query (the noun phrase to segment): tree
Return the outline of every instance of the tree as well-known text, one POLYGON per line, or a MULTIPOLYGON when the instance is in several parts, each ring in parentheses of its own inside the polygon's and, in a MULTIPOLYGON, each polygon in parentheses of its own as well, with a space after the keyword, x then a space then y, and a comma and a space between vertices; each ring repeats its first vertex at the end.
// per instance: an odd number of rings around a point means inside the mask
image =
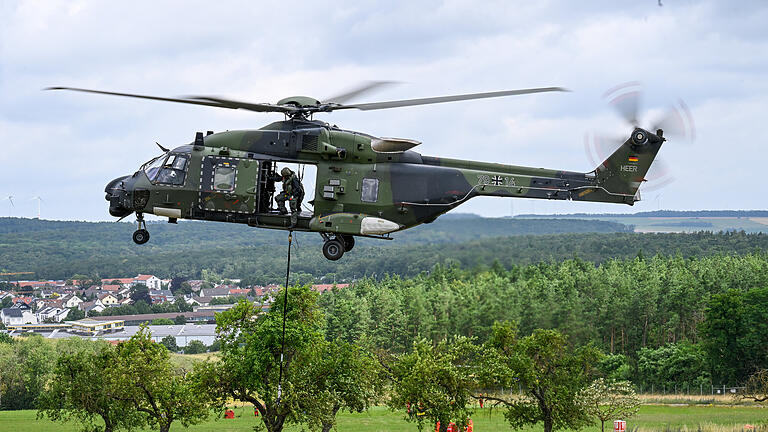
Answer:
POLYGON ((675 344, 668 344, 655 349, 643 348, 637 352, 637 367, 636 382, 647 387, 655 386, 657 389, 665 387, 670 388, 676 385, 681 389, 685 384, 689 387, 698 387, 704 384, 709 385, 710 379, 707 370, 707 358, 700 345, 694 345, 688 342, 683 342, 675 344))
POLYGON ((483 366, 479 374, 481 385, 488 387, 520 385, 525 396, 521 398, 485 397, 507 407, 505 417, 514 429, 543 422, 545 432, 563 428, 578 429, 588 423, 587 413, 575 402, 578 391, 588 383, 593 367, 599 359, 600 353, 594 347, 588 346, 573 350, 568 344, 565 336, 556 330, 536 330, 529 336, 518 339, 516 335, 516 326, 511 323, 495 323, 491 337, 485 347, 483 358, 483 366))
POLYGON ((80 320, 85 318, 85 312, 81 310, 77 307, 72 307, 74 308, 70 308, 68 313, 66 317, 67 320, 71 321, 75 321, 80 320))
POLYGON ((636 414, 639 410, 640 400, 637 396, 630 382, 626 381, 608 381, 602 378, 598 378, 587 387, 578 392, 577 399, 579 404, 588 414, 599 419, 601 423, 601 430, 604 432, 604 423, 610 419, 621 418, 628 418, 636 414))
POLYGON ((207 347, 199 340, 191 340, 183 350, 185 354, 198 354, 207 352, 207 347))
POLYGON ((148 425, 158 428, 160 432, 168 432, 172 423, 178 420, 184 427, 199 423, 208 417, 212 404, 208 393, 200 390, 196 386, 197 382, 195 374, 182 375, 176 372, 169 358, 169 351, 162 345, 154 342, 146 325, 143 325, 138 332, 127 341, 116 346, 116 363, 114 367, 119 371, 122 377, 116 396, 118 400, 129 402, 135 411, 143 414, 148 425))
POLYGON ((56 353, 54 345, 37 334, 15 339, 13 343, 0 343, 0 387, 3 391, 0 409, 7 409, 12 410, 36 408, 37 398, 45 388, 49 376, 55 365, 56 353))
POLYGON ((472 390, 475 386, 471 361, 475 348, 470 338, 459 337, 451 341, 446 340, 434 345, 423 339, 415 344, 411 352, 399 356, 392 367, 393 388, 388 404, 392 410, 400 410, 408 406, 406 421, 416 421, 420 431, 424 426, 425 420, 440 424, 440 432, 445 432, 449 423, 453 421, 460 426, 464 426, 472 411, 468 406, 472 390))
POLYGON ((179 325, 185 325, 186 323, 186 317, 182 315, 177 315, 174 319, 174 324, 179 325))
POLYGON ((47 388, 39 398, 38 417, 46 416, 53 421, 65 422, 75 420, 81 423, 83 431, 100 430, 96 418, 104 422, 104 432, 110 432, 123 428, 130 428, 141 423, 141 419, 128 402, 116 398, 120 375, 114 367, 116 360, 115 350, 110 345, 100 344, 97 352, 82 350, 72 353, 62 353, 59 357, 47 388))
POLYGON ((279 292, 272 308, 265 314, 261 314, 261 306, 242 300, 232 308, 217 315, 217 332, 221 342, 220 361, 202 364, 200 373, 204 378, 203 383, 210 393, 214 393, 220 403, 233 399, 254 404, 268 432, 280 432, 287 421, 299 422, 310 416, 318 416, 325 405, 306 400, 300 404, 305 413, 298 413, 300 389, 309 384, 300 379, 308 374, 295 371, 297 367, 308 364, 304 357, 313 355, 313 350, 323 342, 321 327, 323 318, 317 306, 317 293, 311 290, 309 286, 290 287, 285 330, 285 350, 282 349, 281 338, 283 311, 282 305, 286 289, 279 292), (283 366, 282 393, 278 395, 279 373, 282 358, 283 366))
POLYGON ((137 284, 132 288, 130 296, 131 300, 136 304, 137 302, 142 301, 147 305, 153 304, 149 295, 149 291, 147 286, 143 284, 137 284))
POLYGON ((174 304, 179 312, 192 312, 193 308, 191 304, 187 303, 182 296, 177 296, 175 299, 174 304))
POLYGON ((341 410, 352 412, 361 412, 367 409, 378 400, 382 389, 381 367, 374 357, 353 344, 337 340, 332 342, 324 341, 316 347, 315 355, 304 356, 301 361, 308 361, 308 364, 299 365, 294 369, 299 376, 295 380, 302 382, 303 386, 294 388, 298 393, 299 408, 298 413, 319 413, 320 415, 305 416, 302 421, 325 432, 329 432, 334 427, 336 414, 341 410), (303 406, 305 402, 309 402, 307 409, 303 406), (321 405, 321 409, 312 406, 321 405))
POLYGON ((746 382, 744 390, 738 397, 742 399, 748 399, 757 402, 763 402, 768 400, 768 370, 762 369, 750 375, 750 376, 746 382))
POLYGON ((166 347, 170 352, 178 352, 179 348, 177 344, 176 337, 172 335, 167 335, 161 339, 160 343, 166 347))
POLYGON ((157 318, 152 320, 150 324, 153 325, 173 325, 175 324, 174 320, 172 320, 168 318, 157 318))

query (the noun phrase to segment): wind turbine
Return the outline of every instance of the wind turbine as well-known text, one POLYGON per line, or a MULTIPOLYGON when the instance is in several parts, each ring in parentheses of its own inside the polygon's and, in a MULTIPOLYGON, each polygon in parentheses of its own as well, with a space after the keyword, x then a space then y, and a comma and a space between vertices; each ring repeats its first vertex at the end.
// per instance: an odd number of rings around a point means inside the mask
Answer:
POLYGON ((38 220, 40 219, 41 209, 41 203, 43 200, 40 196, 36 196, 31 199, 33 200, 37 200, 38 206, 37 218, 38 220))
POLYGON ((9 212, 8 216, 9 218, 11 217, 11 213, 12 207, 15 208, 15 204, 13 202, 13 197, 14 196, 10 195, 3 199, 9 201, 9 212))

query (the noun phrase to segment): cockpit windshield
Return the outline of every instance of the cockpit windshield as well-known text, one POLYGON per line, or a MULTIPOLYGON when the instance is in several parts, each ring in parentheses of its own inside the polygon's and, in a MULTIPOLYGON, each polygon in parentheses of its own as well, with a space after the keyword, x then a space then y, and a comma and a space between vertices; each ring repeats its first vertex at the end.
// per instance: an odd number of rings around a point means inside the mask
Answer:
POLYGON ((158 156, 153 159, 142 165, 142 169, 150 180, 153 181, 156 176, 159 169, 162 165, 166 158, 167 154, 162 155, 158 156))
POLYGON ((143 170, 151 182, 158 184, 183 185, 187 169, 189 158, 189 154, 171 153, 166 153, 148 162, 143 165, 143 170))

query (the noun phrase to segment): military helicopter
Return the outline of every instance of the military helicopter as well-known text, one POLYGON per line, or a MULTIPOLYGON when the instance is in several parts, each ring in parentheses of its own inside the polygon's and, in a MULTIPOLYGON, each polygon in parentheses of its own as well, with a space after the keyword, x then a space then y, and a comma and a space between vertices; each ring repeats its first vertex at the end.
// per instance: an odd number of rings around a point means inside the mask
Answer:
POLYGON ((167 217, 170 223, 185 219, 240 223, 259 228, 317 232, 324 238, 323 253, 328 260, 337 260, 354 248, 356 236, 391 240, 391 233, 434 221, 437 217, 477 196, 529 198, 632 204, 640 199, 638 189, 665 139, 660 128, 653 133, 634 124, 632 134, 595 169, 586 173, 426 156, 411 150, 422 143, 409 139, 377 137, 343 129, 313 118, 314 114, 353 109, 365 111, 478 99, 549 92, 568 91, 559 87, 534 88, 370 103, 345 103, 350 99, 379 85, 374 82, 325 101, 303 96, 288 97, 275 103, 253 103, 208 96, 194 96, 173 98, 68 87, 52 87, 47 90, 65 90, 259 112, 284 114, 284 119, 255 130, 197 133, 191 143, 170 150, 161 146, 162 154, 141 165, 135 173, 112 180, 105 188, 110 214, 121 219, 135 212, 138 226, 133 235, 134 243, 143 244, 150 240, 143 214, 167 217), (309 202, 313 211, 301 211, 293 224, 289 215, 280 214, 273 204, 274 178, 278 162, 316 166, 315 193, 309 202))

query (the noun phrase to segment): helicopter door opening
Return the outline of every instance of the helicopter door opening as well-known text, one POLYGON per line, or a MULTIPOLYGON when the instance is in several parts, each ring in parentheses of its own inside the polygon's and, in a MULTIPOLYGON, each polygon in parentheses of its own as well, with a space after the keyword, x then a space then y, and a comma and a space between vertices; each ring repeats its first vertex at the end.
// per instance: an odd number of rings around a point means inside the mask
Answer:
POLYGON ((280 172, 285 166, 296 174, 301 182, 304 190, 304 197, 300 208, 301 216, 311 217, 314 213, 312 205, 308 203, 314 198, 317 168, 314 164, 301 164, 277 162, 268 160, 260 162, 259 175, 258 213, 266 214, 279 212, 275 198, 282 190, 282 182, 278 179, 280 172))

